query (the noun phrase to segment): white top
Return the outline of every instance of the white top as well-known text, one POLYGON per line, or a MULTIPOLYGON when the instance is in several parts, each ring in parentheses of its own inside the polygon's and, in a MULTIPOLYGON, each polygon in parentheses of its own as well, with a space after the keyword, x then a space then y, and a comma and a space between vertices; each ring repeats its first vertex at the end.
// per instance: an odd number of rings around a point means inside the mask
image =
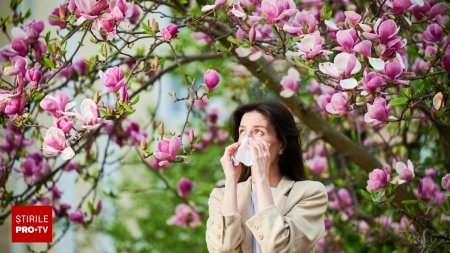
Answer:
MULTIPOLYGON (((251 199, 252 199, 253 215, 255 215, 258 211, 258 203, 256 193, 256 186, 253 182, 252 184, 251 199)), ((253 253, 261 253, 260 247, 259 246, 254 235, 252 237, 253 253)), ((273 198, 276 190, 276 188, 275 187, 271 187, 272 194, 273 198)))

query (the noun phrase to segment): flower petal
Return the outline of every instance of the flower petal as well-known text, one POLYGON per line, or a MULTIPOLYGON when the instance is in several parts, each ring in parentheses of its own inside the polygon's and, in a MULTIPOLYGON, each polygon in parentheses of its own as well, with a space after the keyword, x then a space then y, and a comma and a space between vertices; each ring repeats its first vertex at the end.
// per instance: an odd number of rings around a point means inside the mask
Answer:
POLYGON ((372 67, 377 71, 385 70, 384 69, 385 63, 382 59, 378 58, 375 58, 369 57, 369 62, 372 67))
POLYGON ((342 88, 347 90, 352 89, 356 87, 357 87, 358 83, 356 79, 352 78, 348 78, 350 79, 344 79, 339 82, 341 83, 339 83, 342 88))

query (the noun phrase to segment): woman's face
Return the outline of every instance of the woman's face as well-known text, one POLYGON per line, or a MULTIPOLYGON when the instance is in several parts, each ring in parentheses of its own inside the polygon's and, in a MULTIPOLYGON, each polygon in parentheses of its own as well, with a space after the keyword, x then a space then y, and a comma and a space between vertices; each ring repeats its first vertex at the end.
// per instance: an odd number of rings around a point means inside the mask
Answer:
POLYGON ((238 130, 239 134, 239 141, 241 141, 246 134, 250 138, 259 138, 269 143, 270 143, 270 162, 272 163, 276 160, 279 155, 280 148, 282 150, 282 145, 281 141, 277 137, 276 132, 274 126, 267 120, 265 116, 260 113, 256 111, 252 111, 244 114, 241 120, 240 125, 238 130))

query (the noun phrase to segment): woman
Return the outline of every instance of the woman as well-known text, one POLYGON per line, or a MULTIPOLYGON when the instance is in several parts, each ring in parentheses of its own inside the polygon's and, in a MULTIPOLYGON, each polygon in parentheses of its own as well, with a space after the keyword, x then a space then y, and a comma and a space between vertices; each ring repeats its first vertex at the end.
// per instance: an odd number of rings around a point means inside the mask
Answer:
POLYGON ((231 130, 235 143, 228 146, 220 160, 225 176, 225 187, 213 189, 209 201, 209 217, 207 222, 206 239, 209 252, 263 252, 312 252, 324 229, 323 215, 326 210, 328 200, 325 187, 320 182, 304 180, 304 170, 299 135, 292 115, 285 106, 277 102, 260 102, 243 105, 236 109, 232 115, 231 130), (248 145, 251 155, 251 167, 245 166, 241 163, 237 164, 233 162, 237 150, 245 137, 248 141, 248 145))

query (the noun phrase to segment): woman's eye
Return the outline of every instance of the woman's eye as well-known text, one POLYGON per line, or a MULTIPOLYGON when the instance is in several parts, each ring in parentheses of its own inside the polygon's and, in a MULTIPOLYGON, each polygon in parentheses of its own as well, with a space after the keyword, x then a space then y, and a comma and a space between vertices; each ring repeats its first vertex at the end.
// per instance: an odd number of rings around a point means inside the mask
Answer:
POLYGON ((255 134, 260 136, 264 133, 262 131, 258 130, 257 131, 256 129, 255 134))

